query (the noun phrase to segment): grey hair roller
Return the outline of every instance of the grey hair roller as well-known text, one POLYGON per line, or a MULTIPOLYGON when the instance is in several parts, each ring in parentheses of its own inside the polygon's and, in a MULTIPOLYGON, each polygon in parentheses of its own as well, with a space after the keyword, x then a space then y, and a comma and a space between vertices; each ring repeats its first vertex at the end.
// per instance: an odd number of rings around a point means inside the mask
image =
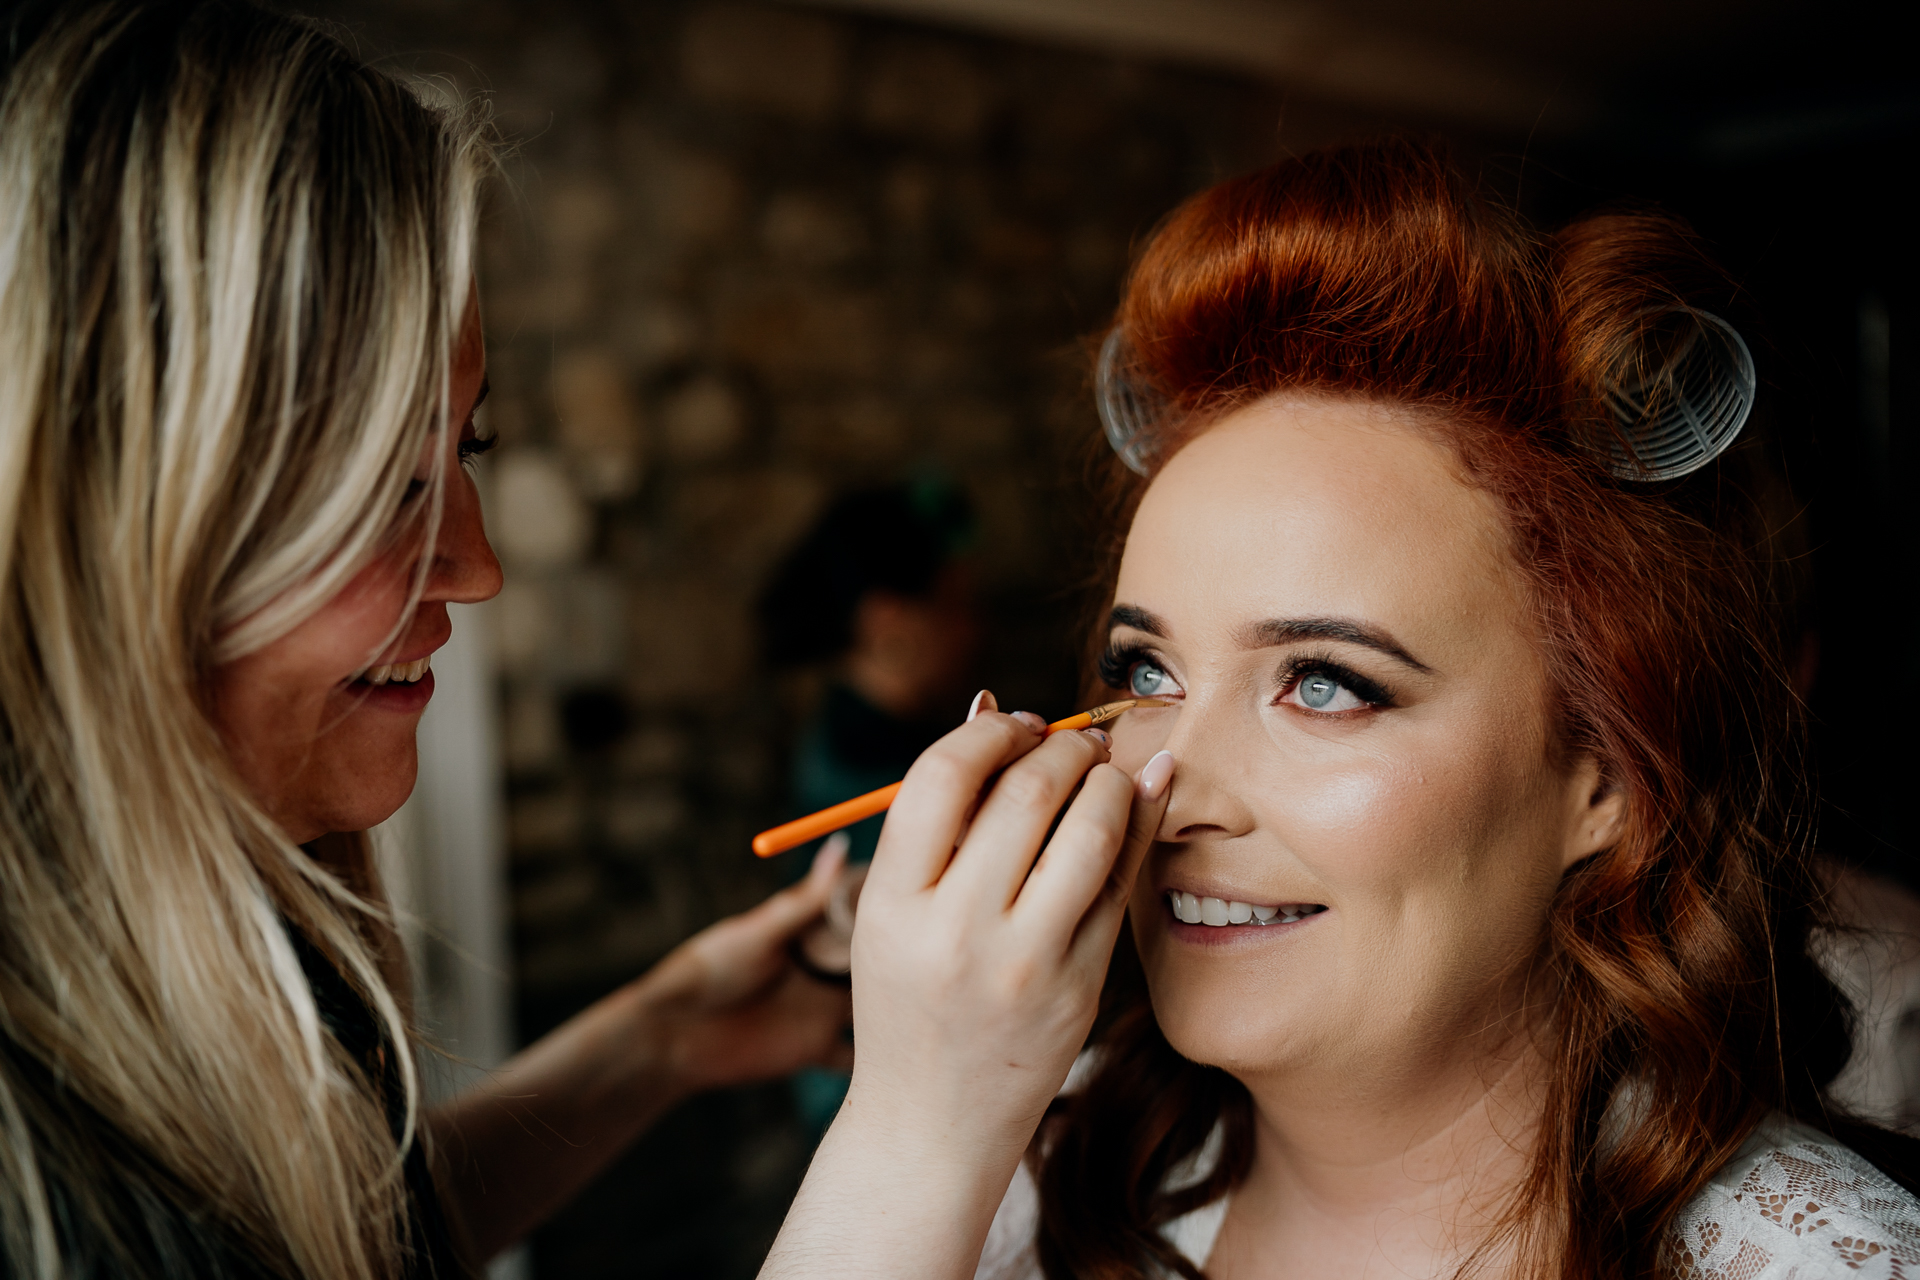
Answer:
MULTIPOLYGON (((1603 387, 1604 399, 1618 430, 1598 449, 1603 465, 1619 479, 1642 482, 1675 479, 1699 470, 1725 451, 1740 434, 1753 408, 1757 384, 1755 366, 1746 343, 1732 326, 1708 312, 1678 305, 1647 313, 1629 355, 1619 361, 1603 387)), ((1136 376, 1130 376, 1131 350, 1123 330, 1116 326, 1103 341, 1096 369, 1095 401, 1109 445, 1129 468, 1145 476, 1157 448, 1152 428, 1165 413, 1161 399, 1136 376)))
POLYGON ((1617 478, 1633 481, 1662 481, 1694 473, 1725 451, 1740 433, 1751 412, 1756 396, 1756 372, 1750 352, 1737 330, 1715 315, 1687 307, 1671 307, 1648 313, 1635 354, 1605 385, 1604 398, 1619 430, 1602 451, 1604 464, 1617 478))
POLYGON ((1160 415, 1161 406, 1157 397, 1128 375, 1131 352, 1122 329, 1116 326, 1103 342, 1096 369, 1095 400, 1109 445, 1126 465, 1137 473, 1145 475, 1155 450, 1150 428, 1160 415))

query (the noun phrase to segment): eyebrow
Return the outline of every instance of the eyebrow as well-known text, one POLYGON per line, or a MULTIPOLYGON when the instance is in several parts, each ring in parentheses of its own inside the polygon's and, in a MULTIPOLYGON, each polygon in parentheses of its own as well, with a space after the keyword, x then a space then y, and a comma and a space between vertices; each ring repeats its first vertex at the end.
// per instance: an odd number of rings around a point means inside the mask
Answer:
POLYGON ((1158 616, 1144 609, 1129 605, 1117 605, 1110 611, 1107 627, 1108 631, 1121 627, 1128 627, 1162 639, 1169 637, 1170 629, 1158 616))
MULTIPOLYGON (((1307 618, 1303 619, 1272 619, 1250 624, 1240 629, 1238 640, 1242 647, 1249 649, 1273 647, 1308 640, 1327 640, 1356 645, 1377 651, 1421 673, 1431 673, 1432 669, 1417 659, 1382 629, 1358 621, 1334 618, 1307 618)), ((1118 605, 1110 611, 1107 629, 1128 627, 1162 639, 1169 638, 1170 629, 1163 619, 1147 610, 1132 605, 1118 605)))

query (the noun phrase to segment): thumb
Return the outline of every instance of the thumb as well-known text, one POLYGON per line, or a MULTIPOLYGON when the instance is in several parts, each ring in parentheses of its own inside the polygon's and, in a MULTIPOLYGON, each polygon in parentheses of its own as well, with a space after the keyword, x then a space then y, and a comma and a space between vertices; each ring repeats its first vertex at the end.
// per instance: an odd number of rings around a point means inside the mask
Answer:
POLYGON ((779 935, 790 935, 809 925, 823 913, 850 848, 850 839, 844 831, 829 836, 822 844, 804 880, 773 895, 751 912, 762 926, 779 935))

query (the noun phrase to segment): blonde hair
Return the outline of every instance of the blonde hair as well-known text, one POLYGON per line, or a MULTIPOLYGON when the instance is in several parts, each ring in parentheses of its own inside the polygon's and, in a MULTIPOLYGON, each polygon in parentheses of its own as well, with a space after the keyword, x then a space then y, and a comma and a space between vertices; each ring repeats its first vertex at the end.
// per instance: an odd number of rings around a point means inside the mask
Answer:
POLYGON ((392 539, 404 510, 431 547, 441 499, 437 469, 422 501, 407 502, 409 482, 433 432, 444 431, 452 346, 469 302, 478 188, 492 154, 472 112, 435 109, 313 27, 237 0, 42 2, 14 8, 0 37, 0 826, 0 1269, 49 1279, 70 1273, 62 1251, 77 1236, 123 1267, 145 1248, 111 1200, 125 1193, 204 1222, 271 1273, 338 1280, 403 1274, 410 1244, 402 1156, 414 1136, 415 1083, 403 1015, 381 969, 387 929, 370 883, 347 884, 290 842, 242 787, 203 706, 208 672, 281 636, 325 602, 392 539), (406 1120, 396 1141, 380 1088, 326 1030, 290 933, 324 952, 376 1014, 405 1086, 406 1120), (103 1155, 86 1134, 125 1140, 103 1155))

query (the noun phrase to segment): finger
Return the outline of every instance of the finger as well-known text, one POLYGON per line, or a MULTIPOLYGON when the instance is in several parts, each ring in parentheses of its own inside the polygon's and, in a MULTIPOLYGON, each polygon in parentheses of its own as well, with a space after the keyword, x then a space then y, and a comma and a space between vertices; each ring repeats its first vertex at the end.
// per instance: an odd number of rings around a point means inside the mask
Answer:
MULTIPOLYGON (((983 711, 991 712, 998 710, 997 697, 989 690, 982 689, 976 696, 969 708, 965 721, 970 723, 983 711)), ((979 806, 979 796, 964 816, 955 837, 956 846, 964 841, 966 833, 979 806)))
POLYGON ((1055 819, 1092 767, 1107 759, 1110 749, 1104 733, 1062 733, 1054 735, 1039 749, 1006 770, 981 805, 942 887, 951 883, 953 893, 963 895, 984 910, 1001 913, 1014 901, 1055 819))
POLYGON ((806 881, 809 887, 817 890, 823 903, 831 892, 832 887, 850 852, 851 840, 847 832, 843 830, 832 834, 824 840, 816 853, 806 881))
POLYGON ((782 942, 821 917, 850 847, 850 839, 842 832, 829 837, 816 854, 808 875, 804 880, 774 894, 739 919, 763 936, 782 942))
POLYGON ((1107 763, 1094 767, 1043 850, 1012 910, 1027 926, 1057 939, 1054 954, 1067 952, 1083 920, 1108 885, 1126 845, 1134 787, 1127 774, 1107 763))
POLYGON ((1111 873, 1081 920, 1072 943, 1072 952, 1079 961, 1105 968, 1146 856, 1156 838, 1169 803, 1176 762, 1171 753, 1162 751, 1150 760, 1133 781, 1133 797, 1127 834, 1111 873))
POLYGON ((963 822, 989 778, 1042 743, 1045 723, 1028 712, 1015 716, 983 712, 972 721, 951 732, 922 753, 910 769, 883 828, 868 890, 919 891, 938 882, 950 859, 963 822))

